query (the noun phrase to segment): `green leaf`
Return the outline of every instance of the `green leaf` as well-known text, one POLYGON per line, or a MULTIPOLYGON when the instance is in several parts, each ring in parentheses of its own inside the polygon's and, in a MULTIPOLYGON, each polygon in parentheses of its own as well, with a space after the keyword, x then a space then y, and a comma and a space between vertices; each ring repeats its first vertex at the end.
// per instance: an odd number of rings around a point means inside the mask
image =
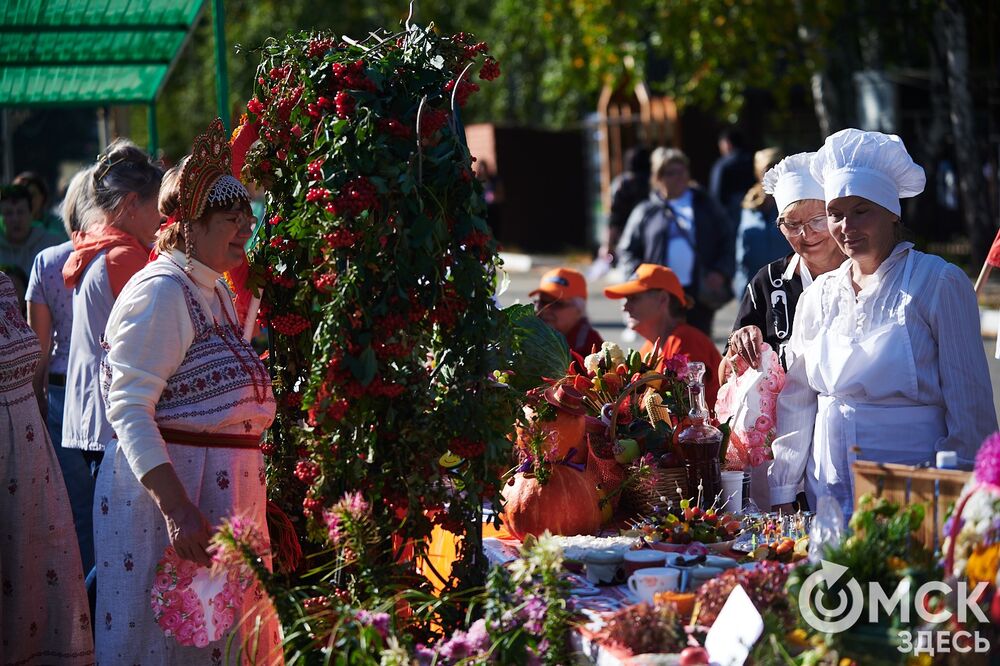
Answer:
POLYGON ((411 240, 414 245, 426 244, 430 239, 435 227, 435 221, 424 215, 419 215, 416 219, 408 232, 411 240))
POLYGON ((374 350, 369 346, 364 349, 359 357, 346 356, 346 362, 351 372, 354 376, 363 386, 367 386, 374 379, 377 369, 377 362, 374 350))

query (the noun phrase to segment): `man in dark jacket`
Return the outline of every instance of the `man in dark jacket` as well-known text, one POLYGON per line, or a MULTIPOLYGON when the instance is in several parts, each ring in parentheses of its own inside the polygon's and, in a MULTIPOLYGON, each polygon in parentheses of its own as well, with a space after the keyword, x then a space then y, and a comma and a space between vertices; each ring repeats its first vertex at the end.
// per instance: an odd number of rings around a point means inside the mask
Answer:
POLYGON ((718 141, 720 156, 711 169, 709 183, 709 193, 726 211, 734 230, 738 227, 741 215, 741 204, 746 193, 757 181, 754 171, 753 154, 745 150, 743 135, 737 128, 726 128, 720 135, 718 141))
POLYGON ((615 178, 611 185, 611 203, 605 240, 599 256, 614 252, 633 209, 648 198, 650 190, 650 150, 639 145, 625 152, 625 170, 615 178))
POLYGON ((680 150, 660 147, 653 152, 651 160, 652 190, 649 199, 636 207, 629 219, 617 249, 619 263, 628 275, 642 263, 659 264, 671 268, 695 304, 688 313, 688 322, 710 336, 715 311, 732 298, 730 284, 734 270, 735 249, 733 231, 724 211, 707 193, 691 184, 687 157, 680 150))

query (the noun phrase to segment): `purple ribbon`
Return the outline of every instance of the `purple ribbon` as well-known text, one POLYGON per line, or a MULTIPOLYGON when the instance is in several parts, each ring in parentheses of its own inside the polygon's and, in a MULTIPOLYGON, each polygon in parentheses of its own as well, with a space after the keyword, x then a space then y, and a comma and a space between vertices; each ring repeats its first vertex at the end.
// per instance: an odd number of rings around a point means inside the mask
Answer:
MULTIPOLYGON (((569 449, 564 459, 563 459, 552 464, 558 464, 567 466, 581 472, 585 472, 585 463, 571 462, 578 450, 574 447, 569 449)), ((522 463, 515 471, 515 473, 523 473, 531 471, 533 468, 533 460, 529 458, 522 463)))
POLYGON ((557 462, 556 464, 564 465, 575 469, 581 472, 585 471, 585 464, 572 462, 572 460, 578 450, 574 447, 570 448, 563 460, 557 462))

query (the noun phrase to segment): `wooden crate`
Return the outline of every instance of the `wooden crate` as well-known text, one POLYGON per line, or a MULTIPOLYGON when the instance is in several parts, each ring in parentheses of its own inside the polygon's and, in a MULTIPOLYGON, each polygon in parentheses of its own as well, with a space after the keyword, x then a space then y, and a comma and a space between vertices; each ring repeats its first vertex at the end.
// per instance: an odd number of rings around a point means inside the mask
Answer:
POLYGON ((918 467, 906 465, 858 461, 853 464, 854 480, 854 495, 855 505, 862 495, 869 494, 903 505, 925 503, 926 513, 923 525, 917 532, 918 539, 927 547, 933 550, 939 548, 944 535, 940 531, 949 506, 957 501, 964 486, 971 476, 971 472, 918 467))

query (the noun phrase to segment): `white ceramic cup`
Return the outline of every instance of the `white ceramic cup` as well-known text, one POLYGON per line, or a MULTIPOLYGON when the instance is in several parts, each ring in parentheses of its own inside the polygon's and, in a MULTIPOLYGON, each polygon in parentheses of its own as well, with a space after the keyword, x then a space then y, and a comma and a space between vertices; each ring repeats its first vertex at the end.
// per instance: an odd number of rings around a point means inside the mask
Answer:
POLYGON ((639 570, 643 569, 656 567, 661 568, 666 565, 667 553, 649 549, 629 551, 624 554, 624 566, 626 574, 629 576, 639 570))
POLYGON ((636 598, 651 605, 654 603, 654 595, 659 592, 670 591, 677 591, 679 587, 680 573, 678 569, 663 567, 641 569, 629 577, 627 585, 636 598))
POLYGON ((744 471, 724 471, 721 473, 722 481, 722 500, 726 503, 723 511, 730 513, 742 513, 742 495, 744 475, 744 471))

